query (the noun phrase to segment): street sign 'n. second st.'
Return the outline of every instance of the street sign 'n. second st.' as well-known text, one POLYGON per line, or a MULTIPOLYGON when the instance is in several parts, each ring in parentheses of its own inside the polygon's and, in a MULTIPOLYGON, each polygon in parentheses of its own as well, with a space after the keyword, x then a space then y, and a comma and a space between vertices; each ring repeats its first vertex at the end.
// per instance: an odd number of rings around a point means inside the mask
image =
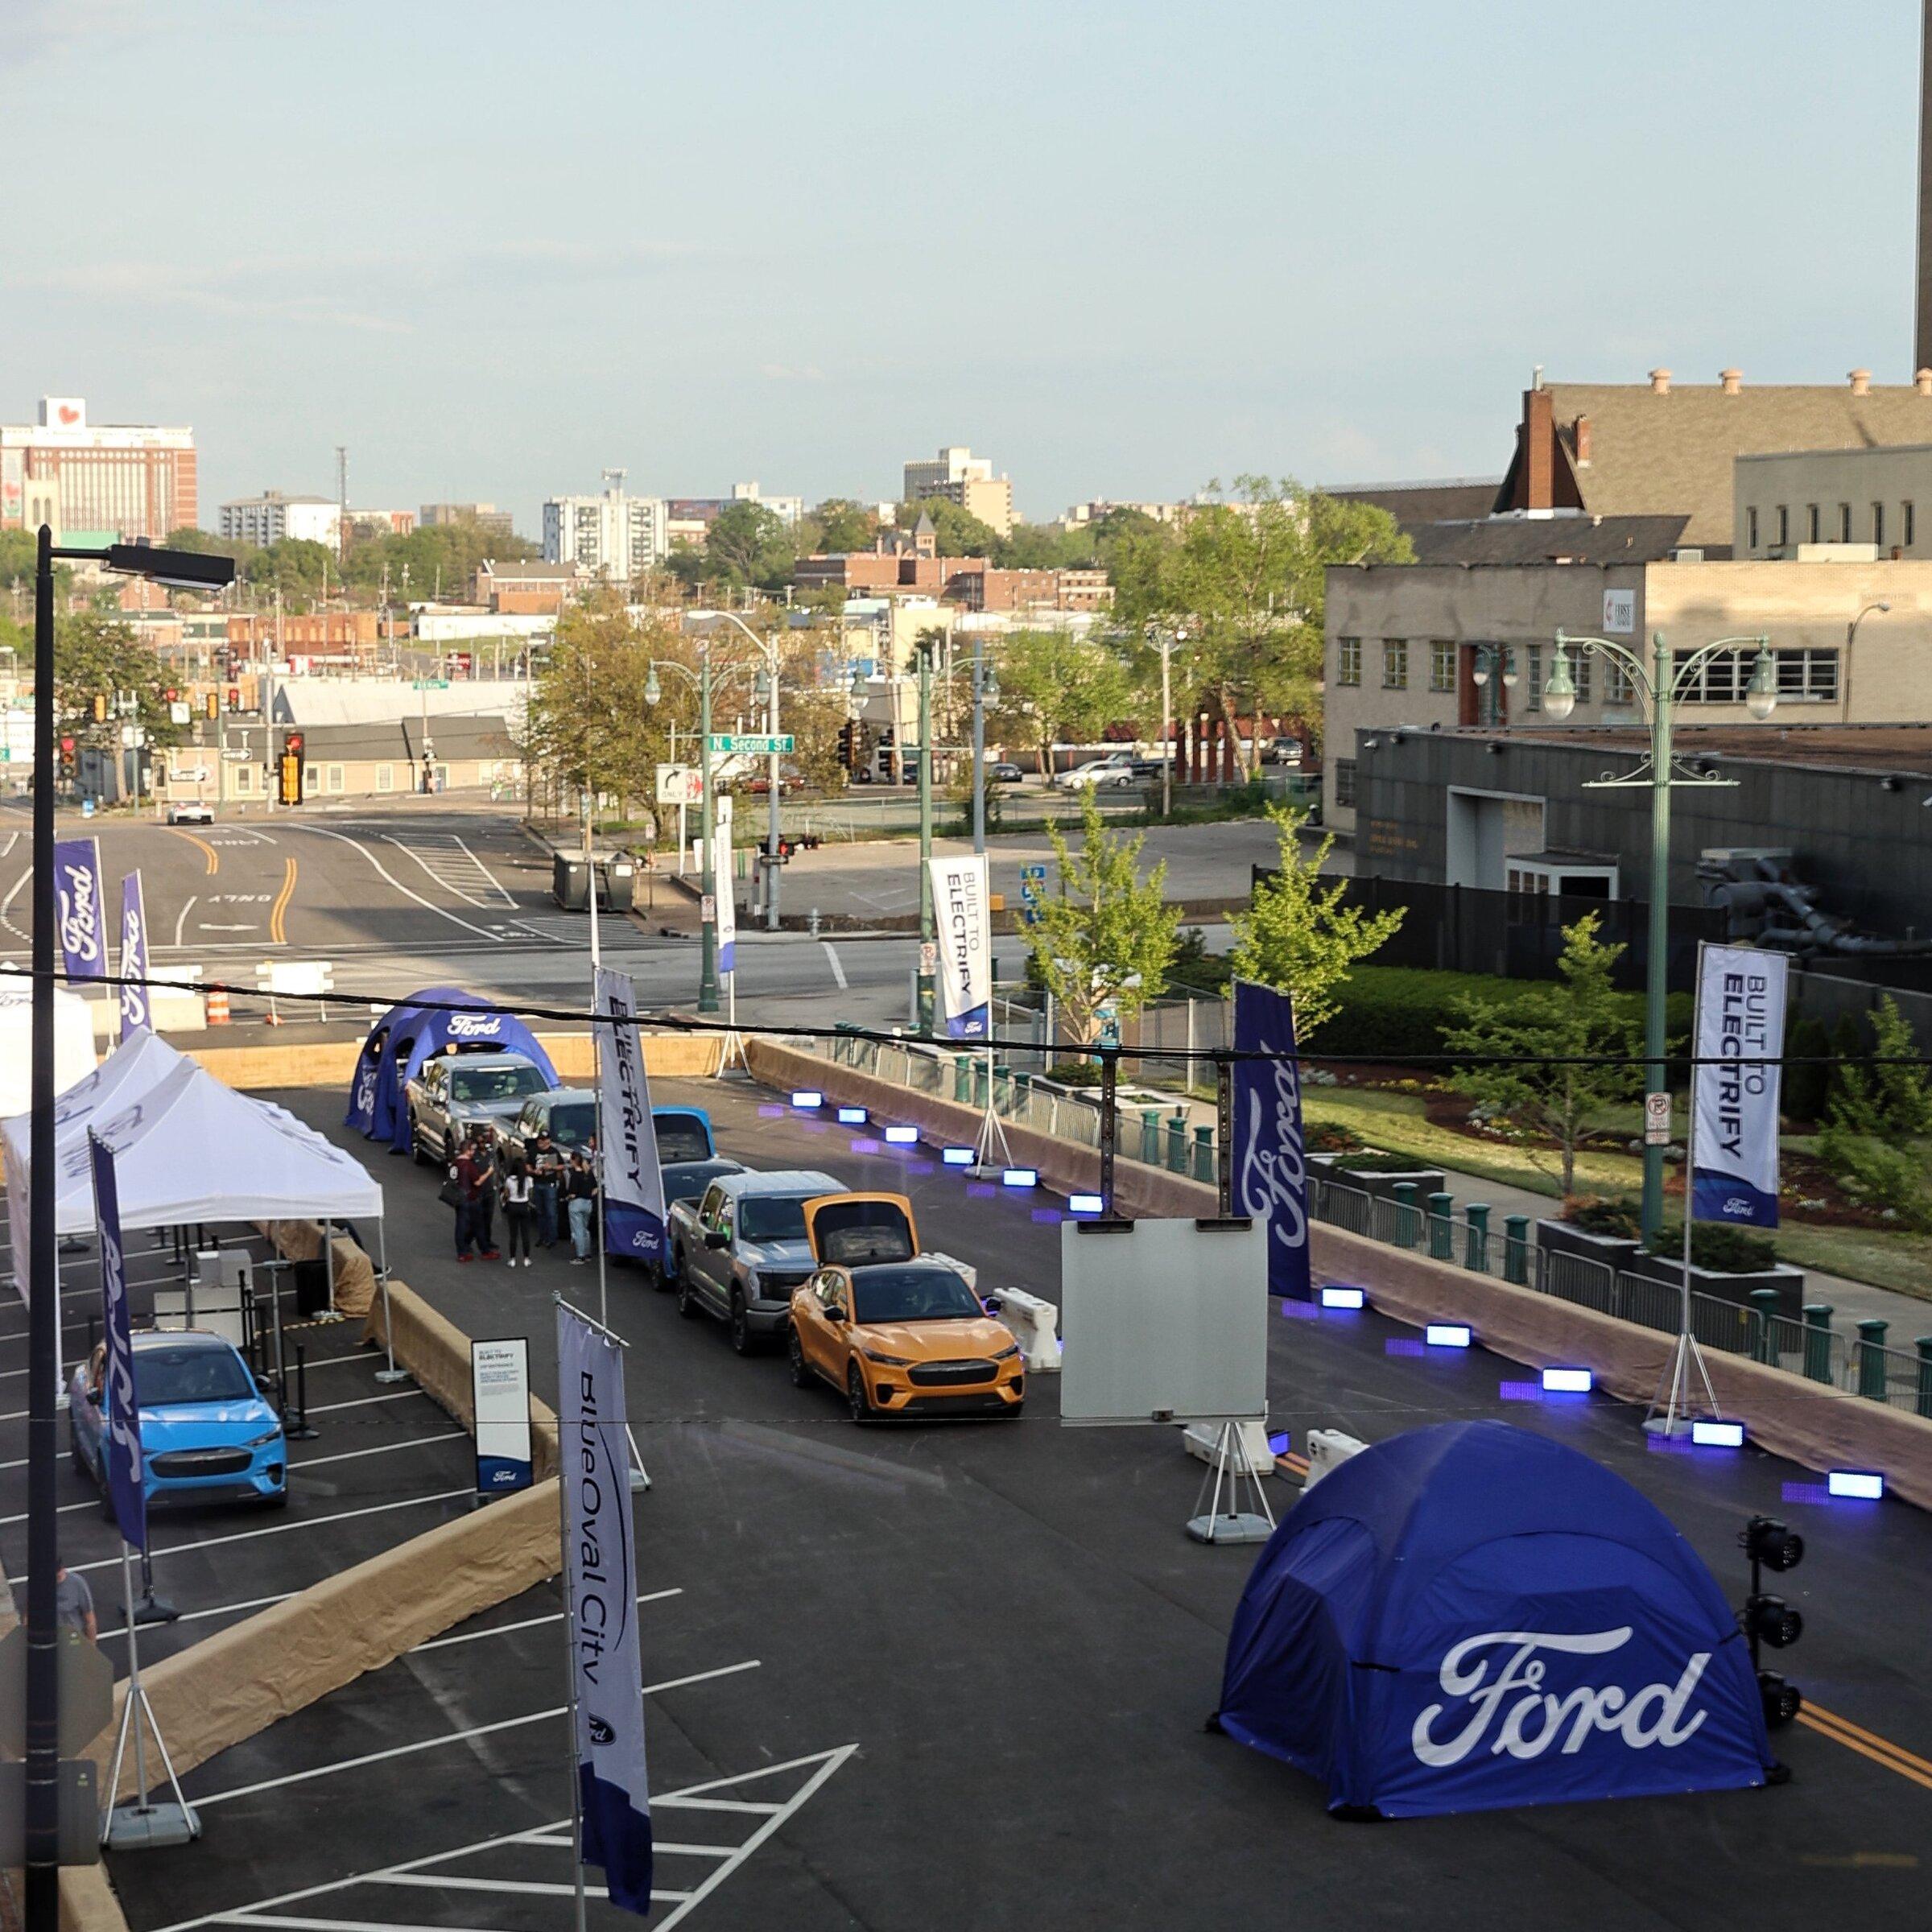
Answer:
POLYGON ((708 749, 713 754, 786 755, 794 752, 795 741, 794 734, 736 734, 713 733, 707 739, 708 749))

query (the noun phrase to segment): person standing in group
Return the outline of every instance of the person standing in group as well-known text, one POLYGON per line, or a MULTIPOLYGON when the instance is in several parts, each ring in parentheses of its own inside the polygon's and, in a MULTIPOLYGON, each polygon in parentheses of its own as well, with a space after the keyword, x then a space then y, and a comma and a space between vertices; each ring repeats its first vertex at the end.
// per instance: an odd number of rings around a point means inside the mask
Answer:
POLYGON ((480 1233, 481 1176, 476 1157, 474 1138, 466 1140, 449 1169, 449 1187, 454 1191, 455 1236, 457 1261, 466 1263, 472 1259, 472 1249, 480 1233))
POLYGON ((475 1129, 475 1154, 481 1183, 478 1197, 478 1241, 484 1260, 500 1258, 494 1234, 494 1217, 501 1175, 501 1165, 494 1142, 493 1130, 486 1125, 475 1129))
POLYGON ((519 1154, 510 1158, 502 1183, 502 1196, 506 1224, 508 1266, 517 1266, 520 1251, 523 1266, 531 1265, 531 1235, 535 1213, 533 1200, 534 1183, 525 1162, 519 1154))
POLYGON ((537 1245, 546 1249, 554 1248, 558 1239, 559 1183, 563 1173, 562 1158, 547 1128, 540 1130, 532 1144, 531 1156, 537 1245))
POLYGON ((595 1174, 584 1151, 572 1153, 567 1183, 570 1232, 573 1250, 572 1265, 583 1265, 592 1253, 592 1220, 597 1191, 595 1174))

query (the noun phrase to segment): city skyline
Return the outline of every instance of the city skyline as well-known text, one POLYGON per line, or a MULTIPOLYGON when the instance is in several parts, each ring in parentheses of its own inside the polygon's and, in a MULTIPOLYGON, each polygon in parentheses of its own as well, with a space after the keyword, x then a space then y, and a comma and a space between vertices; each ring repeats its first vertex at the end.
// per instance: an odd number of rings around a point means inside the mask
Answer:
POLYGON ((1737 365, 1752 384, 1909 374, 1918 10, 1888 0, 1860 41, 1790 6, 1710 6, 1693 40, 1678 10, 1632 4, 1609 21, 1558 19, 1519 5, 1486 9, 1482 35, 1386 3, 1317 22, 1257 6, 1216 8, 1176 45, 1156 8, 984 9, 956 27, 923 19, 853 56, 860 29, 755 6, 722 21, 589 7, 569 42, 531 40, 515 7, 254 6, 204 0, 153 14, 102 1, 26 8, 2 52, 26 151, 60 155, 64 209, 0 270, 14 320, 1 419, 24 420, 41 394, 85 394, 96 421, 191 423, 202 460, 201 509, 267 489, 332 494, 334 447, 348 445, 353 502, 497 501, 534 535, 544 497, 593 489, 605 466, 625 466, 637 491, 717 494, 754 477, 771 493, 890 497, 905 461, 960 442, 1012 477, 1016 511, 1038 521, 1087 497, 1176 498, 1246 469, 1333 482, 1500 473, 1510 453, 1496 435, 1537 362, 1567 378, 1633 382, 1659 362, 1695 382, 1737 365), (138 179, 167 221, 75 220, 72 209, 125 206, 138 179), (173 104, 157 160, 151 108, 173 104), (1822 204, 1833 221, 1794 225, 1793 209, 1822 204), (344 143, 345 101, 365 131, 344 143))

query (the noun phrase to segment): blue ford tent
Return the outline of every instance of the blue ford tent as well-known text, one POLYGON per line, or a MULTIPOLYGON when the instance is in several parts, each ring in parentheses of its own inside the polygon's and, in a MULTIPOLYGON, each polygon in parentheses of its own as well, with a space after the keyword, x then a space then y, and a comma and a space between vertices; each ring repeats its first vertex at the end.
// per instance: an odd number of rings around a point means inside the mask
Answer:
POLYGON ((1583 1799, 1762 1785, 1773 1767, 1754 1671, 1735 1619, 1705 1565, 1661 1513, 1620 1478, 1575 1450, 1495 1421, 1442 1424, 1406 1433, 1356 1455, 1323 1478, 1281 1523, 1250 1575, 1230 1637, 1218 1723, 1230 1735, 1325 1781, 1331 1807, 1410 1816, 1583 1799))
POLYGON ((371 1137, 388 1141, 393 1151, 408 1152, 411 1130, 402 1090, 427 1058, 445 1048, 471 1046, 520 1052, 532 1059, 552 1087, 558 1080, 548 1056, 522 1022, 515 1016, 455 987, 422 989, 391 1009, 373 1027, 356 1071, 345 1123, 371 1137))

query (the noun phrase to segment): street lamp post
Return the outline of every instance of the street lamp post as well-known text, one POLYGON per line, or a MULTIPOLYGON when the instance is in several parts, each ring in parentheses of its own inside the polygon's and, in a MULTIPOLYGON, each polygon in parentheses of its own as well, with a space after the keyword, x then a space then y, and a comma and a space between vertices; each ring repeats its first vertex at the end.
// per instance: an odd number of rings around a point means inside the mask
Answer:
MULTIPOLYGON (((1513 652, 1506 646, 1498 644, 1479 644, 1475 646, 1471 675, 1472 683, 1480 690, 1489 686, 1492 675, 1496 676, 1503 690, 1513 690, 1519 681, 1513 652)), ((1488 691, 1490 725, 1502 722, 1502 700, 1497 691, 1488 691)))
POLYGON ((1843 675, 1840 683, 1841 722, 1847 724, 1852 723, 1851 699, 1855 657, 1854 647, 1858 630, 1865 617, 1874 613, 1888 614, 1892 608, 1889 601, 1880 600, 1866 605, 1848 624, 1843 675))
POLYGON ((54 564, 56 559, 85 560, 176 587, 205 591, 222 588, 235 576, 233 559, 125 543, 100 548, 57 547, 47 526, 38 535, 35 644, 35 755, 33 782, 31 1088, 28 1282, 27 1596, 25 1719, 25 1923, 27 1932, 54 1932, 59 1921, 58 1563, 56 1408, 60 1344, 56 1218, 54 1034, 55 950, 54 564))
POLYGON ((700 637, 699 643, 700 669, 696 674, 674 661, 651 661, 648 667, 644 695, 646 705, 654 706, 662 698, 659 671, 670 670, 696 685, 700 697, 700 890, 704 906, 700 929, 700 980, 697 1006, 700 1015, 714 1015, 720 1010, 716 961, 716 877, 714 863, 714 815, 710 752, 712 684, 708 641, 700 637))
MULTIPOLYGON (((1558 723, 1569 716, 1576 702, 1576 688, 1568 667, 1568 651, 1595 651, 1620 667, 1636 691, 1648 720, 1651 741, 1648 763, 1621 777, 1587 782, 1586 789, 1647 788, 1651 796, 1650 889, 1648 910, 1645 1045, 1647 1095, 1666 1093, 1666 1030, 1671 791, 1674 789, 1730 787, 1736 780, 1677 770, 1673 765, 1674 708, 1706 664, 1719 652, 1756 647, 1757 654, 1745 701, 1751 716, 1761 721, 1776 708, 1775 671, 1766 637, 1728 637, 1701 647, 1674 667, 1663 633, 1654 633, 1651 665, 1647 668, 1636 649, 1604 638, 1571 636, 1559 630, 1555 636, 1555 665, 1542 696, 1545 712, 1558 723)), ((1641 1229, 1646 1245, 1654 1238, 1663 1219, 1664 1146, 1645 1141, 1641 1229)), ((1686 1182, 1686 1228, 1690 1200, 1686 1182)))
POLYGON ((986 778, 985 708, 987 702, 997 700, 999 694, 996 668, 987 657, 984 633, 976 633, 972 674, 974 797, 973 801, 973 836, 975 854, 983 856, 986 849, 986 778))
MULTIPOLYGON (((766 863, 766 923, 767 931, 778 931, 779 921, 779 893, 782 786, 780 753, 774 749, 768 753, 768 817, 766 863)), ((775 634, 762 638, 736 613, 724 611, 696 611, 691 615, 699 618, 722 617, 735 625, 764 656, 766 688, 757 694, 766 701, 768 732, 775 740, 779 732, 779 661, 775 634)))
POLYGON ((1175 747, 1172 742, 1172 717, 1170 661, 1173 646, 1186 641, 1187 632, 1183 627, 1170 631, 1162 628, 1158 631, 1161 668, 1162 710, 1162 813, 1163 819, 1172 816, 1172 774, 1175 747))

